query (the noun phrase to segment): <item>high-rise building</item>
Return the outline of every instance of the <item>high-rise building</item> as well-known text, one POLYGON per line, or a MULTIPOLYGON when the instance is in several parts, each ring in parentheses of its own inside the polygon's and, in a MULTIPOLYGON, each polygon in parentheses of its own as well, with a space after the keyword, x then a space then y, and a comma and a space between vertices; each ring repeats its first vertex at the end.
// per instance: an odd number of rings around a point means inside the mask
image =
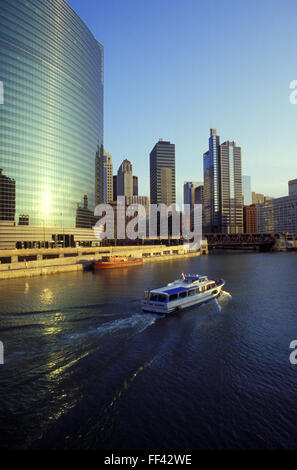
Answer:
POLYGON ((117 177, 117 196, 133 196, 133 176, 132 165, 130 161, 126 159, 125 159, 120 166, 118 170, 117 177))
POLYGON ((103 148, 103 47, 94 37, 88 28, 65 0, 31 0, 21 1, 1 0, 0 17, 0 41, 1 51, 0 60, 1 80, 4 84, 5 97, 0 114, 0 146, 1 166, 4 174, 15 180, 16 195, 15 206, 16 219, 25 214, 30 225, 60 227, 62 218, 64 227, 76 227, 76 206, 84 195, 88 196, 90 210, 93 210, 96 202, 95 189, 99 187, 95 179, 95 162, 97 149, 103 148))
POLYGON ((204 178, 204 211, 203 215, 204 225, 204 232, 206 233, 221 232, 220 207, 220 175, 219 152, 220 139, 215 128, 210 129, 209 146, 209 150, 203 154, 204 178))
POLYGON ((156 204, 163 203, 168 206, 176 202, 175 170, 175 145, 167 141, 160 139, 156 144, 150 153, 150 204, 156 204))
POLYGON ((202 187, 203 187, 203 183, 201 182, 184 182, 184 204, 188 204, 192 206, 195 204, 195 192, 197 188, 202 187))
POLYGON ((138 196, 138 178, 137 176, 133 176, 133 196, 138 196))
POLYGON ((113 201, 113 171, 112 156, 108 152, 104 151, 103 155, 99 156, 99 169, 98 167, 99 175, 99 203, 108 203, 113 201))
POLYGON ((221 233, 243 233, 243 215, 242 192, 241 158, 241 148, 236 146, 235 142, 225 141, 219 148, 220 172, 220 206, 221 228, 221 233))
POLYGON ((242 175, 242 186, 243 204, 247 206, 248 206, 252 204, 251 182, 251 177, 246 175, 242 175))
POLYGON ((10 221, 15 222, 15 200, 16 188, 15 181, 2 173, 2 169, 0 169, 0 221, 10 221))
POLYGON ((222 233, 241 233, 243 229, 242 183, 241 166, 241 148, 236 146, 235 141, 227 141, 221 144, 216 129, 210 129, 209 150, 203 155, 204 165, 204 194, 203 198, 204 204, 204 212, 203 217, 205 233, 221 232, 222 233))

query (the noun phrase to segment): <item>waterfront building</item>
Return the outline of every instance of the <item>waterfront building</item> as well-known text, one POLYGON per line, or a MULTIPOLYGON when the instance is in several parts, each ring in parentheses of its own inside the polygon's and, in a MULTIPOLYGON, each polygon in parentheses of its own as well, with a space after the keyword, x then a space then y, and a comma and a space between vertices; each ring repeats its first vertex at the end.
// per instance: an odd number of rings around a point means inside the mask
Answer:
POLYGON ((257 221, 259 233, 297 233, 297 192, 292 191, 292 185, 289 185, 289 195, 283 197, 266 200, 264 203, 258 205, 257 210, 257 221))
POLYGON ((209 150, 203 154, 204 182, 204 213, 203 217, 204 221, 204 232, 207 233, 220 232, 221 228, 220 213, 220 175, 219 152, 220 139, 215 128, 210 129, 209 146, 209 150))
POLYGON ((227 141, 220 145, 219 151, 220 167, 220 202, 221 232, 224 233, 243 233, 243 216, 242 193, 241 157, 241 148, 237 146, 234 141, 227 141))
POLYGON ((176 202, 175 168, 175 145, 167 141, 159 140, 150 153, 150 204, 156 204, 163 203, 168 206, 176 202))
POLYGON ((117 177, 117 196, 133 196, 133 176, 132 165, 130 161, 126 159, 124 159, 118 170, 117 177))
POLYGON ((99 202, 100 204, 104 203, 108 203, 113 201, 113 171, 112 156, 108 152, 104 151, 103 155, 99 156, 99 202))
POLYGON ((82 200, 84 194, 88 196, 90 210, 94 210, 99 182, 95 180, 96 153, 103 148, 103 47, 94 37, 88 28, 65 0, 31 0, 21 1, 1 0, 0 19, 0 39, 1 51, 0 60, 1 80, 4 84, 5 97, 0 114, 0 146, 1 166, 3 174, 15 181, 15 214, 17 219, 25 214, 30 226, 61 227, 61 218, 65 227, 75 228, 77 203, 82 200))
POLYGON ((246 206, 248 206, 252 204, 251 182, 251 177, 247 175, 242 175, 242 186, 243 204, 246 206))
POLYGON ((204 207, 204 214, 203 216, 205 233, 243 233, 242 181, 241 168, 241 148, 237 146, 234 141, 226 141, 222 145, 216 129, 210 129, 209 150, 203 154, 204 170, 204 192, 203 197, 204 207))
POLYGON ((76 217, 76 227, 79 228, 88 228, 90 229, 94 227, 99 218, 94 215, 94 212, 89 209, 88 204, 88 198, 85 194, 84 199, 83 207, 81 207, 79 203, 77 204, 76 217))
POLYGON ((0 167, 0 221, 6 221, 15 222, 15 197, 16 191, 15 180, 10 178, 2 173, 2 169, 0 167))
POLYGON ((254 205, 244 206, 243 209, 243 215, 244 233, 258 233, 257 222, 257 205, 253 204, 254 205))
POLYGON ((133 176, 133 196, 138 196, 138 178, 137 176, 133 176))

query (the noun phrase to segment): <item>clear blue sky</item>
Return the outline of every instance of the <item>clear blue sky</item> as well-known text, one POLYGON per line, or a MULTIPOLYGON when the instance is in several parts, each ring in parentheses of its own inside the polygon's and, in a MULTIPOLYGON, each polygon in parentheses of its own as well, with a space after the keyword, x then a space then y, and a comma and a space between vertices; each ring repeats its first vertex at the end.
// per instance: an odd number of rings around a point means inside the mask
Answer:
POLYGON ((177 196, 178 202, 182 202, 182 188, 184 180, 203 181, 202 153, 208 149, 209 127, 216 127, 222 140, 235 140, 242 148, 242 172, 252 177, 252 190, 277 197, 287 194, 287 180, 297 178, 297 105, 289 104, 290 82, 297 79, 297 0, 69 0, 68 2, 80 16, 104 47, 105 84, 104 99, 104 142, 106 150, 113 155, 114 174, 125 156, 133 163, 133 173, 139 176, 140 194, 149 194, 149 154, 159 137, 176 144, 177 196))

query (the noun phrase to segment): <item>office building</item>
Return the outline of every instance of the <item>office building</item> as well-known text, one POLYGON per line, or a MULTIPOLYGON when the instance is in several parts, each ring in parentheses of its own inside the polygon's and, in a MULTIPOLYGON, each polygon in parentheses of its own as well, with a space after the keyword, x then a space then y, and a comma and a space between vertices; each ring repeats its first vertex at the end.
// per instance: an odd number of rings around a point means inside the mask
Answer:
POLYGON ((243 204, 246 206, 248 206, 252 204, 251 182, 251 177, 246 175, 242 175, 242 186, 243 204))
POLYGON ((184 204, 188 204, 192 207, 195 203, 195 195, 196 189, 203 187, 203 183, 201 182, 184 182, 184 204))
POLYGON ((242 193, 241 157, 241 148, 236 146, 235 142, 227 141, 220 145, 219 151, 220 167, 220 202, 221 232, 224 233, 243 233, 243 216, 242 193))
POLYGON ((94 210, 96 200, 95 189, 99 187, 95 179, 96 152, 103 148, 103 47, 94 37, 88 28, 65 0, 26 0, 19 1, 1 0, 0 17, 0 41, 1 51, 0 60, 1 80, 4 84, 5 97, 0 112, 0 144, 1 166, 3 174, 15 181, 15 216, 17 221, 25 215, 30 226, 63 227, 75 228, 77 203, 87 194, 90 210, 94 210))
POLYGON ((99 169, 98 167, 99 175, 99 204, 108 203, 113 201, 113 171, 112 156, 108 152, 104 151, 103 155, 99 155, 99 169))
POLYGON ((204 184, 203 205, 204 211, 203 215, 204 229, 204 233, 243 233, 242 181, 241 168, 241 148, 237 147, 234 141, 226 141, 222 145, 216 129, 210 129, 209 146, 209 150, 203 154, 204 170, 204 184))
POLYGON ((0 221, 6 221, 15 222, 15 198, 16 190, 15 181, 2 173, 2 169, 0 167, 0 221))
POLYGON ((168 206, 176 202, 175 170, 175 145, 167 141, 160 139, 156 144, 150 153, 150 204, 156 204, 163 203, 168 206))
POLYGON ((287 196, 267 200, 263 203, 257 206, 257 221, 259 233, 297 233, 297 192, 294 191, 294 183, 289 182, 289 195, 287 196))
POLYGON ((209 150, 203 154, 204 184, 204 212, 203 216, 204 222, 204 232, 206 233, 221 232, 220 207, 220 175, 219 152, 220 139, 215 128, 210 129, 209 146, 209 150))
POLYGON ((244 206, 243 209, 243 215, 244 233, 258 233, 257 222, 257 205, 253 204, 254 205, 244 206))
POLYGON ((120 166, 118 170, 117 177, 117 196, 133 196, 133 176, 132 165, 130 161, 126 159, 125 159, 120 166))

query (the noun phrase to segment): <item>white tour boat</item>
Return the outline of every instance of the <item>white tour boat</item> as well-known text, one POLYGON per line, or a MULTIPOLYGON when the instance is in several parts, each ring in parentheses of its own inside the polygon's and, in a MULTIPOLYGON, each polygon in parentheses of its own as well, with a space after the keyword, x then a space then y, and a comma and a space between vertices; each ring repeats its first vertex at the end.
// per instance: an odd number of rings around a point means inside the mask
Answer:
POLYGON ((224 279, 214 280, 208 280, 207 276, 198 274, 192 275, 184 275, 183 272, 180 278, 164 287, 151 290, 146 290, 142 302, 142 310, 145 312, 150 312, 164 314, 170 313, 211 300, 219 295, 225 283, 224 279))

